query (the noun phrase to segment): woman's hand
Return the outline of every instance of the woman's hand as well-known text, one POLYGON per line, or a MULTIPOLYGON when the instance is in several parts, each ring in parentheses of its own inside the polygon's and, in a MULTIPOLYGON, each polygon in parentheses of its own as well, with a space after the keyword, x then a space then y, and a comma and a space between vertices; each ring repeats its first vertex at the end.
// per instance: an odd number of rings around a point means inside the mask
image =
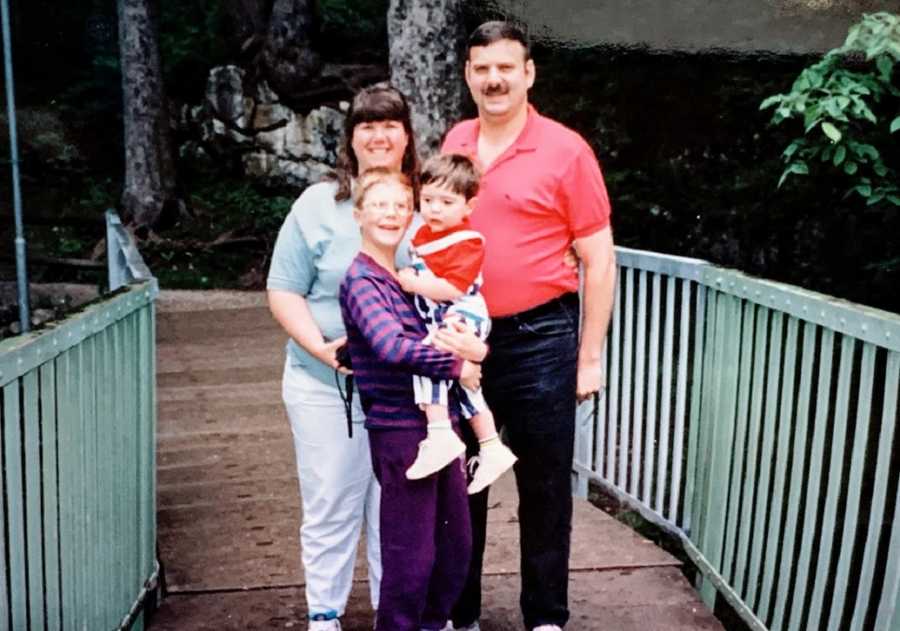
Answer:
POLYGON ((352 374, 351 370, 339 364, 337 357, 337 350, 346 343, 346 336, 344 336, 328 342, 324 342, 311 352, 318 359, 327 365, 333 368, 342 374, 352 374))
POLYGON ((465 388, 472 390, 477 390, 480 388, 481 370, 481 365, 466 360, 463 363, 459 381, 465 388))
POLYGON ((432 340, 435 347, 440 350, 451 352, 466 360, 473 362, 481 362, 488 353, 488 345, 482 340, 460 319, 447 317, 442 325, 434 334, 432 340))

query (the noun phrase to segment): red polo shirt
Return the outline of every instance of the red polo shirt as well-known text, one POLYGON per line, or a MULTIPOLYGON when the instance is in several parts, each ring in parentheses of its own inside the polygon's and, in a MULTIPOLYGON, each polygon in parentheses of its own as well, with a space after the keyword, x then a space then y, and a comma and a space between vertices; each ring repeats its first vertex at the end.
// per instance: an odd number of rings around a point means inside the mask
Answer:
MULTIPOLYGON (((581 136, 559 123, 542 116, 530 105, 526 125, 515 142, 483 172, 476 208, 470 219, 473 228, 485 236, 486 253, 483 269, 483 293, 491 316, 504 317, 527 310, 578 289, 577 272, 564 264, 564 255, 574 239, 592 235, 609 225, 610 205, 604 181, 593 151, 581 136)), ((450 130, 442 147, 442 153, 461 153, 477 161, 478 118, 459 123, 450 130)))

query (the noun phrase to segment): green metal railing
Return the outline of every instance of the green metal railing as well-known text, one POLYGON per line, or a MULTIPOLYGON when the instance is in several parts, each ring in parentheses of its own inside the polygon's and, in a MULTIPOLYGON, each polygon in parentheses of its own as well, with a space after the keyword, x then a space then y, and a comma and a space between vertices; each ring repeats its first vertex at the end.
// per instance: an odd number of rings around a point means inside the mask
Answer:
POLYGON ((616 305, 606 351, 609 387, 604 397, 580 407, 575 469, 577 493, 585 494, 590 479, 680 539, 702 574, 698 585, 706 603, 712 606, 718 592, 753 629, 899 630, 900 550, 900 446, 896 434, 900 377, 900 317, 782 284, 757 279, 701 261, 619 248, 616 305))
POLYGON ((159 567, 156 559, 155 468, 155 278, 140 279, 108 298, 41 331, 0 342, 0 444, 0 524, 0 631, 30 629, 97 629, 143 628, 139 613, 147 597, 156 589, 159 567))

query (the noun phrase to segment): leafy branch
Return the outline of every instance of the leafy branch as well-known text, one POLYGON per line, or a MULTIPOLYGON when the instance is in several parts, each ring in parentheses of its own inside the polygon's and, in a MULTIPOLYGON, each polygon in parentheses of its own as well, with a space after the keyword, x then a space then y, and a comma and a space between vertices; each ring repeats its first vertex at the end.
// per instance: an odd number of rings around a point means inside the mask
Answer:
POLYGON ((900 16, 881 12, 864 15, 861 21, 851 27, 843 45, 830 51, 819 61, 803 70, 793 84, 790 92, 769 97, 762 102, 760 109, 774 108, 772 123, 776 125, 795 120, 802 121, 803 134, 792 141, 782 154, 785 167, 778 184, 779 188, 791 175, 808 175, 813 168, 836 172, 847 182, 846 195, 859 194, 870 206, 884 201, 900 207, 900 190, 898 174, 885 150, 897 141, 893 136, 900 128, 900 91, 895 84, 895 67, 900 60, 900 16))

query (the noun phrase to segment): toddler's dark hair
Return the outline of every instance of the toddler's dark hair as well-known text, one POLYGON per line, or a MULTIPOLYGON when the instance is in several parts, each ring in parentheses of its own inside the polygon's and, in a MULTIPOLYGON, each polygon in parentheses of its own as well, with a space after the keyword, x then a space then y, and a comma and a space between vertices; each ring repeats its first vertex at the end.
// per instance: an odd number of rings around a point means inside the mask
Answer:
POLYGON ((445 187, 457 194, 463 195, 467 201, 477 196, 481 174, 478 168, 471 159, 464 155, 458 154, 442 154, 433 156, 426 161, 420 173, 420 185, 432 184, 445 187))

